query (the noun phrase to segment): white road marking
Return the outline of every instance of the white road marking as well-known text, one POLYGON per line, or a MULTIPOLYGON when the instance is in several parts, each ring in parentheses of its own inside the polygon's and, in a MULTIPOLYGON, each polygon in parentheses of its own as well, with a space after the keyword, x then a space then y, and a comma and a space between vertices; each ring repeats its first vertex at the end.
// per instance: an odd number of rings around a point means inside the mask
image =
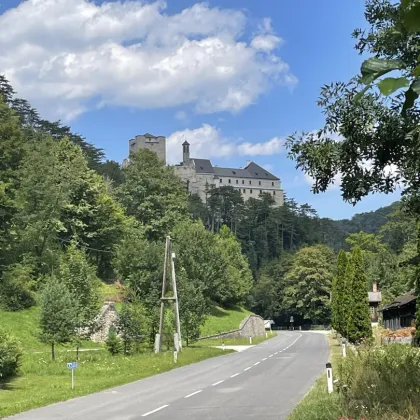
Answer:
POLYGON ((215 383, 212 384, 212 386, 216 386, 224 382, 224 380, 220 380, 222 381, 219 381, 215 383))
POLYGON ((260 364, 260 362, 256 362, 255 364, 254 362, 254 366, 256 366, 260 364))
POLYGON ((156 409, 146 413, 141 416, 144 417, 145 417, 149 415, 157 412, 169 406, 170 405, 164 405, 156 409))
POLYGON ((198 391, 192 393, 184 397, 185 398, 189 398, 197 394, 202 392, 202 390, 198 390, 198 391))
POLYGON ((250 367, 248 367, 243 370, 246 371, 252 368, 250 367))
POLYGON ((269 355, 269 358, 273 357, 273 353, 272 355, 269 355))
POLYGON ((267 359, 268 358, 263 358, 262 361, 266 361, 267 359))
POLYGON ((239 375, 241 373, 236 373, 236 374, 229 376, 232 378, 233 378, 239 375))

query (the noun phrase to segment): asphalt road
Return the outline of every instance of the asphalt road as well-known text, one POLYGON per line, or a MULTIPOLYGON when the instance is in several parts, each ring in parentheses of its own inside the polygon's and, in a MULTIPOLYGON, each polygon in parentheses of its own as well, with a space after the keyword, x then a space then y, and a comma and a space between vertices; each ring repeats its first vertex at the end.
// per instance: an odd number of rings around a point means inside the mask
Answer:
POLYGON ((274 338, 240 353, 232 353, 187 366, 139 381, 80 398, 23 413, 9 419, 18 420, 140 420, 144 418, 149 420, 260 420, 285 419, 299 401, 307 392, 325 368, 329 352, 326 337, 321 334, 306 332, 281 332, 274 338))

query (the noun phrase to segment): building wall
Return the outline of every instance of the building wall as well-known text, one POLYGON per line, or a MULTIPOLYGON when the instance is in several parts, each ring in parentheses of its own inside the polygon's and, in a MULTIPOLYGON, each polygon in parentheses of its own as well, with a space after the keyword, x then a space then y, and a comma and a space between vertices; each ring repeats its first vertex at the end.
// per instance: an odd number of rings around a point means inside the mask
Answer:
POLYGON ((160 160, 162 160, 166 165, 166 139, 164 136, 160 136, 152 138, 148 138, 143 135, 137 135, 134 139, 129 140, 129 153, 134 153, 141 149, 146 149, 155 152, 160 160))
POLYGON ((250 198, 258 198, 260 193, 263 192, 271 194, 275 200, 276 206, 284 206, 284 197, 280 182, 279 180, 267 180, 265 179, 261 180, 254 178, 246 178, 225 177, 221 177, 217 182, 217 186, 231 186, 235 188, 239 189, 245 201, 246 201, 250 198))

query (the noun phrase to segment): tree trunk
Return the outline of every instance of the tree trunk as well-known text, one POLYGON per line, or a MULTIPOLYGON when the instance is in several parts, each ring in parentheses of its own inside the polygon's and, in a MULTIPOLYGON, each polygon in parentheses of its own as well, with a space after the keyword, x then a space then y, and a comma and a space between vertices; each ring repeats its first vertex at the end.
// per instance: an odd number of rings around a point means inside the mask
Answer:
POLYGON ((51 346, 52 357, 52 360, 55 360, 55 344, 53 343, 51 344, 52 348, 51 346))

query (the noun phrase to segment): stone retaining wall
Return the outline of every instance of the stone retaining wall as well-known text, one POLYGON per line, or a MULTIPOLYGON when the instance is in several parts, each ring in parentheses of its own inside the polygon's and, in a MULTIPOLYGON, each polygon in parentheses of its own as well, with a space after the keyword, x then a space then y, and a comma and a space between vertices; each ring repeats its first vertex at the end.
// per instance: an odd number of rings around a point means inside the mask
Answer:
POLYGON ((199 340, 215 338, 233 338, 250 337, 265 336, 265 330, 264 319, 257 315, 250 315, 242 321, 238 329, 209 336, 199 338, 199 340))
POLYGON ((111 327, 115 327, 118 315, 114 302, 106 302, 103 306, 96 320, 96 327, 94 333, 90 337, 91 341, 99 343, 104 343, 108 336, 109 330, 111 327))

